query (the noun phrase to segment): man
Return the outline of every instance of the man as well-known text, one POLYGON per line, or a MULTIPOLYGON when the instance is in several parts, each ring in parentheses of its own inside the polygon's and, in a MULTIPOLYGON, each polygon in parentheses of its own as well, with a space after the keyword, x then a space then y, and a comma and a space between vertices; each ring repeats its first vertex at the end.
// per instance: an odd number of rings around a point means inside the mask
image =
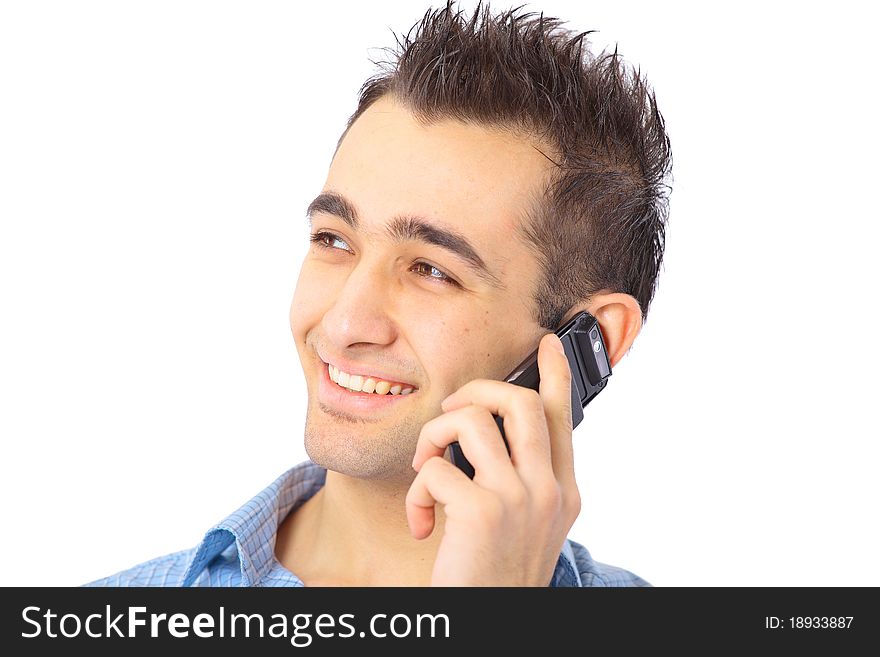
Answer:
POLYGON ((201 544, 92 583, 96 585, 237 585, 246 586, 411 585, 641 586, 649 583, 628 571, 593 561, 585 547, 565 538, 581 508, 573 465, 569 368, 553 330, 584 309, 599 320, 612 367, 626 354, 645 320, 663 255, 667 176, 672 163, 662 118, 647 85, 613 54, 594 57, 583 48, 583 37, 559 29, 559 20, 513 10, 493 16, 486 5, 466 19, 449 4, 425 15, 412 39, 407 34, 390 69, 368 80, 334 155, 323 190, 308 207, 312 246, 304 259, 290 311, 290 324, 309 390, 304 444, 311 460, 288 471, 261 494, 206 534, 201 544), (538 392, 501 381, 537 344, 541 384, 538 392), (476 472, 471 480, 446 457, 446 448, 457 440, 476 472), (492 416, 503 416, 509 454, 492 416))

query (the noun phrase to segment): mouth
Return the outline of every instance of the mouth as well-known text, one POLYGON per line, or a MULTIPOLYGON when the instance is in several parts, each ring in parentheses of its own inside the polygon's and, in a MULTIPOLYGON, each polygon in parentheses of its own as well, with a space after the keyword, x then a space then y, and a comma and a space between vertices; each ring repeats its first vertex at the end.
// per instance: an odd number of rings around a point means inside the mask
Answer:
POLYGON ((395 380, 378 375, 357 373, 344 370, 319 358, 325 372, 326 378, 335 386, 352 394, 372 397, 405 396, 418 392, 419 388, 412 383, 395 380))
MULTIPOLYGON (((400 408, 400 404, 409 405, 409 400, 418 395, 418 388, 409 382, 377 377, 375 373, 352 374, 340 369, 335 365, 319 359, 317 363, 319 367, 317 398, 318 404, 321 409, 337 418, 357 418, 359 422, 366 421, 375 422, 400 408), (344 375, 348 375, 347 382, 344 375)), ((385 372, 386 377, 391 373, 385 372)))

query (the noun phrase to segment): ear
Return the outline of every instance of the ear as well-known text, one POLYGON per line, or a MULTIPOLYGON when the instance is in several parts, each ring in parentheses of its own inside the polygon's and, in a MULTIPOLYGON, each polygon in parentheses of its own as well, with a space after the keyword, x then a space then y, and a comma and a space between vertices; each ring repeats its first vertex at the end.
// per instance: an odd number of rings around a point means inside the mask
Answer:
POLYGON ((588 304, 579 304, 569 311, 564 321, 568 320, 579 312, 585 310, 594 316, 598 320, 609 357, 610 364, 613 369, 628 351, 642 327, 642 318, 640 305, 633 296, 623 293, 606 293, 602 292, 594 295, 588 304))

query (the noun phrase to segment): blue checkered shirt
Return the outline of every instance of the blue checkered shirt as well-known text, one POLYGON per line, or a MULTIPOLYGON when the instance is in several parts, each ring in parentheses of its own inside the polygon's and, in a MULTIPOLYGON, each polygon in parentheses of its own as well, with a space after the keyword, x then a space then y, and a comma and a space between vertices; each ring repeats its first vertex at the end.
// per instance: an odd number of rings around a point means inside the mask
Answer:
MULTIPOLYGON (((303 581, 279 562, 273 553, 278 525, 294 510, 318 491, 325 482, 326 470, 308 460, 286 472, 259 494, 206 533, 204 539, 196 547, 157 558, 85 585, 90 586, 140 586, 147 587, 184 586, 218 586, 303 587, 303 581)), ((648 582, 624 569, 594 561, 587 550, 580 544, 567 540, 559 557, 550 587, 588 587, 651 586, 648 582)))

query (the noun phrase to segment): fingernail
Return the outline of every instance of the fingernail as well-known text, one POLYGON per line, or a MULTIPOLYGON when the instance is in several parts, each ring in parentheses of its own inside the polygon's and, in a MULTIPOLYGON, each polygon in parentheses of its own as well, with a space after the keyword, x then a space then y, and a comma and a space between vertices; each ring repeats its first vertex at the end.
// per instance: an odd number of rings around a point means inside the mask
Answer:
POLYGON ((554 339, 553 340, 554 346, 560 353, 564 355, 565 353, 563 345, 560 338, 557 335, 553 334, 554 335, 554 339))

